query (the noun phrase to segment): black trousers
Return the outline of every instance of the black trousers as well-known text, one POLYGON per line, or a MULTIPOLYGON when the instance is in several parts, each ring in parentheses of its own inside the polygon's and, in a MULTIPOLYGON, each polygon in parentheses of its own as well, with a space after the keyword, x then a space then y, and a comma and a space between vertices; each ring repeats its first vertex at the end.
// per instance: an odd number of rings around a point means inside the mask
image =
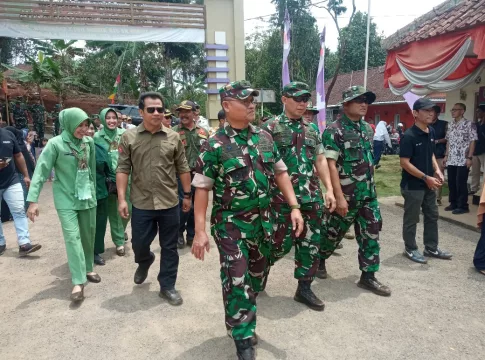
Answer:
POLYGON ((427 188, 422 190, 410 190, 401 188, 401 192, 404 199, 404 206, 403 229, 402 233, 406 249, 411 251, 419 249, 416 242, 416 235, 417 223, 419 223, 420 211, 423 210, 424 224, 423 238, 425 247, 433 251, 437 249, 438 245, 438 220, 439 216, 438 207, 436 201, 436 192, 427 188))
POLYGON ((132 246, 135 257, 135 262, 142 267, 148 267, 153 253, 150 250, 150 246, 158 232, 161 249, 160 264, 160 271, 158 277, 161 290, 167 290, 174 289, 178 271, 179 257, 177 249, 177 244, 179 224, 179 205, 172 208, 161 210, 146 210, 138 209, 133 205, 131 222, 132 226, 132 246))
POLYGON ((466 166, 447 166, 448 177, 449 193, 449 201, 451 206, 455 208, 465 209, 469 209, 468 202, 468 193, 467 182, 469 170, 466 166))

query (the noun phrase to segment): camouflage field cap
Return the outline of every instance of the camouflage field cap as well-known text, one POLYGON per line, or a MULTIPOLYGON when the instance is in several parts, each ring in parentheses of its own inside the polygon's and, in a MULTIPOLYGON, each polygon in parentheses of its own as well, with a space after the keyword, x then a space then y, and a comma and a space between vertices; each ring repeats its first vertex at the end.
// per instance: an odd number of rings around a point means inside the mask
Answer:
POLYGON ((242 80, 238 81, 232 82, 219 89, 219 93, 221 98, 221 101, 226 98, 233 98, 241 100, 245 100, 250 96, 258 96, 260 91, 253 89, 249 81, 242 80))
POLYGON ((290 83, 284 86, 282 92, 283 96, 292 97, 297 97, 305 95, 311 96, 311 93, 307 84, 302 82, 290 82, 290 83))
POLYGON ((352 86, 345 90, 342 94, 342 100, 340 104, 346 103, 351 101, 362 95, 366 96, 368 104, 372 104, 375 100, 376 96, 373 92, 369 91, 365 91, 367 90, 362 86, 352 86))
POLYGON ((318 114, 319 112, 319 110, 315 107, 314 107, 312 102, 310 102, 312 101, 308 102, 306 110, 308 111, 312 111, 314 114, 318 114))
POLYGON ((164 117, 171 117, 172 115, 171 111, 167 110, 165 110, 164 115, 164 117))
POLYGON ((195 103, 189 100, 183 100, 180 105, 176 108, 177 111, 184 110, 190 110, 194 111, 196 110, 196 106, 195 103))

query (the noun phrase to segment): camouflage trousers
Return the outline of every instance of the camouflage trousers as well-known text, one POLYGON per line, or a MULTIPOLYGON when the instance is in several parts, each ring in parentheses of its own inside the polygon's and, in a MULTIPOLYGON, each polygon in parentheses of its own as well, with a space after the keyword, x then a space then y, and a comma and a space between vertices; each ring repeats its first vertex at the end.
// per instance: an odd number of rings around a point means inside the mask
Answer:
POLYGON ((263 255, 262 248, 267 240, 266 240, 263 235, 259 238, 249 239, 240 239, 222 238, 214 237, 220 254, 221 274, 222 287, 226 326, 229 336, 236 340, 240 340, 250 338, 254 335, 256 326, 256 298, 258 293, 263 290, 263 284, 268 273, 267 261, 267 257, 263 255))
POLYGON ((356 239, 359 247, 358 256, 360 270, 367 272, 375 272, 379 270, 380 259, 379 256, 380 249, 379 240, 379 233, 382 227, 382 220, 380 210, 377 199, 373 199, 366 201, 361 201, 353 204, 349 204, 349 211, 345 217, 340 216, 335 212, 327 216, 327 218, 322 229, 322 240, 320 250, 321 258, 328 259, 333 253, 352 224, 354 225, 356 239))
POLYGON ((53 134, 53 136, 55 136, 59 135, 61 131, 60 130, 60 123, 58 118, 57 117, 54 121, 53 134))
POLYGON ((44 137, 44 123, 43 119, 34 119, 34 130, 37 132, 39 140, 41 141, 44 137))
POLYGON ((275 231, 271 245, 270 263, 271 267, 277 261, 289 253, 294 245, 295 247, 295 266, 294 277, 299 280, 313 280, 318 267, 319 259, 319 250, 321 238, 321 232, 323 212, 323 205, 320 203, 308 203, 302 205, 300 210, 305 223, 303 233, 297 239, 294 235, 291 222, 291 209, 288 204, 272 204, 273 211, 275 212, 276 218, 274 227, 275 231))

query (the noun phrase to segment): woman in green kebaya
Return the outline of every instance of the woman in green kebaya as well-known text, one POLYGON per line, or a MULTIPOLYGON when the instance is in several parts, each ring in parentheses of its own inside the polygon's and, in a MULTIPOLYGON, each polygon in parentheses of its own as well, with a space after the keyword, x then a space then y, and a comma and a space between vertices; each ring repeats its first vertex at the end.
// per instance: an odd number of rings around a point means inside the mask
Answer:
POLYGON ((104 265, 104 260, 100 255, 105 251, 104 240, 108 218, 110 223, 111 235, 112 240, 116 246, 116 252, 118 256, 125 256, 125 250, 124 246, 125 238, 125 230, 129 219, 122 219, 118 212, 118 203, 116 189, 116 170, 118 162, 118 153, 119 143, 121 136, 126 130, 117 127, 118 117, 114 109, 106 108, 99 113, 99 118, 104 127, 94 135, 94 140, 96 148, 96 167, 97 189, 97 205, 95 246, 94 250, 95 256, 94 262, 99 265, 104 265))
POLYGON ((94 141, 89 137, 85 136, 88 129, 88 115, 82 110, 78 108, 70 108, 62 111, 59 115, 60 124, 63 130, 61 134, 48 141, 38 161, 32 180, 27 200, 30 204, 28 211, 28 217, 33 221, 39 214, 38 199, 44 183, 49 177, 53 168, 56 175, 53 184, 53 192, 54 202, 61 225, 65 242, 69 267, 74 285, 71 295, 71 301, 80 301, 84 299, 84 285, 87 281, 98 283, 102 279, 93 271, 94 243, 96 220, 96 186, 94 141))

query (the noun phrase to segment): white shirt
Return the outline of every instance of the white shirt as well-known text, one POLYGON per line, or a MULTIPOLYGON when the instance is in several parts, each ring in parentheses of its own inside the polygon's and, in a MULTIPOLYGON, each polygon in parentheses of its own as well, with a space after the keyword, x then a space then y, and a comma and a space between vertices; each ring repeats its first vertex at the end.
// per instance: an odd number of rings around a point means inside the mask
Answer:
POLYGON ((382 120, 377 125, 373 140, 376 141, 386 141, 387 145, 392 148, 392 144, 387 130, 387 124, 386 122, 382 120))

